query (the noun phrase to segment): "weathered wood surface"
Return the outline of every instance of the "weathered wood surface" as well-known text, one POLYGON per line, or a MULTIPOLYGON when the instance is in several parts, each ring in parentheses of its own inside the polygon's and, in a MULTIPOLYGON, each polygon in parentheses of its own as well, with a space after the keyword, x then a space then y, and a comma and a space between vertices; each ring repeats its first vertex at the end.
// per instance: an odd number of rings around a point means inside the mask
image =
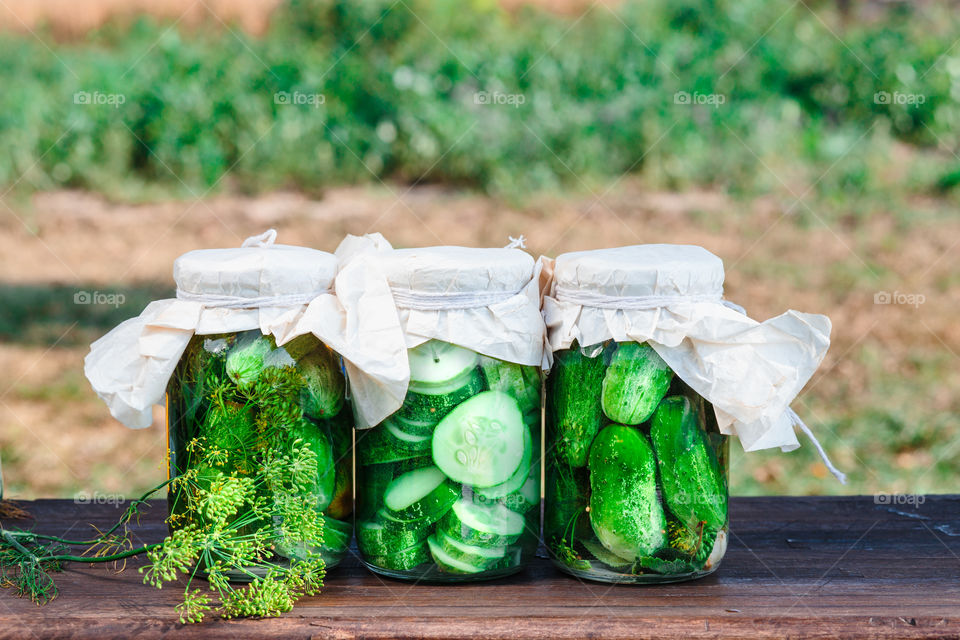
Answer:
MULTIPOLYGON (((119 575, 104 567, 71 565, 58 579, 61 595, 43 608, 0 591, 0 638, 127 637, 144 638, 168 634, 204 638, 316 637, 321 638, 551 638, 599 637, 620 638, 727 637, 822 638, 960 638, 960 496, 928 496, 920 506, 876 504, 873 497, 823 498, 742 498, 731 501, 732 543, 719 572, 698 581, 658 586, 622 586, 583 582, 555 571, 543 555, 521 575, 487 583, 456 585, 414 585, 370 575, 353 556, 329 574, 323 595, 301 601, 293 611, 276 620, 212 621, 184 628, 173 611, 177 589, 157 590, 142 584, 134 561, 119 575)), ((108 526, 123 510, 113 505, 78 505, 68 501, 22 502, 35 516, 37 531, 78 536, 92 524, 108 526)), ((164 534, 162 501, 151 508, 138 531, 145 542, 160 540, 164 534)))

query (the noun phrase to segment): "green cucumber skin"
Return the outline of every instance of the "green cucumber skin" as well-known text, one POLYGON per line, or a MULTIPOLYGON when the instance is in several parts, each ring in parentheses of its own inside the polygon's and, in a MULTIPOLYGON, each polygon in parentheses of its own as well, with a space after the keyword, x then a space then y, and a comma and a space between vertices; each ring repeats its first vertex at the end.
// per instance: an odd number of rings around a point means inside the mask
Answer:
POLYGON ((582 467, 586 465, 591 442, 599 431, 603 420, 601 404, 601 395, 604 376, 604 361, 602 356, 587 359, 577 347, 555 353, 556 360, 547 382, 549 391, 547 423, 554 433, 555 443, 561 457, 572 467, 582 467))
POLYGON ((299 360, 297 365, 303 376, 305 385, 301 393, 301 404, 305 414, 315 419, 331 418, 339 414, 344 404, 345 392, 345 382, 338 357, 334 352, 325 346, 321 345, 299 360))
POLYGON ((425 541, 413 546, 388 555, 365 555, 364 560, 369 564, 385 569, 395 571, 406 571, 411 570, 420 565, 430 561, 430 556, 429 550, 425 541))
POLYGON ((445 394, 433 395, 408 391, 402 406, 398 412, 402 417, 412 421, 427 422, 439 422, 451 411, 462 402, 484 390, 484 382, 479 369, 474 368, 464 386, 445 394))
POLYGON ((501 391, 510 395, 516 400, 521 411, 524 415, 534 412, 538 414, 541 406, 541 381, 540 372, 537 367, 521 365, 482 355, 480 364, 488 390, 501 391))
POLYGON ((602 411, 613 422, 626 425, 637 425, 647 421, 654 412, 668 390, 673 377, 673 372, 652 347, 645 343, 624 342, 619 343, 604 376, 602 384, 602 411))
POLYGON ((357 453, 358 463, 362 465, 380 464, 400 461, 429 455, 431 442, 429 438, 424 439, 422 443, 415 444, 399 440, 388 431, 385 424, 369 429, 357 431, 357 453))
POLYGON ((689 528, 693 529, 702 521, 709 530, 716 531, 726 526, 728 494, 726 479, 714 450, 710 445, 706 433, 700 426, 699 418, 690 401, 685 396, 671 396, 661 402, 651 422, 651 438, 658 462, 664 499, 671 512, 689 528))
POLYGON ((399 511, 388 510, 390 516, 399 521, 432 524, 436 522, 447 513, 454 503, 461 497, 459 487, 447 479, 427 496, 413 504, 399 511))
POLYGON ((478 570, 486 570, 492 568, 502 562, 504 558, 506 548, 488 548, 493 551, 498 555, 481 555, 482 551, 489 549, 484 547, 472 547, 479 552, 471 552, 462 548, 463 546, 470 547, 472 546, 462 543, 442 532, 438 532, 434 537, 437 544, 449 555, 455 559, 478 568, 478 570))
POLYGON ((644 435, 634 428, 622 425, 609 425, 598 434, 591 448, 588 465, 590 473, 590 523, 598 539, 605 548, 621 558, 638 558, 652 555, 667 544, 666 518, 657 493, 657 468, 653 450, 644 435))
POLYGON ((325 429, 307 419, 302 419, 298 426, 290 432, 289 436, 291 445, 296 438, 302 440, 317 456, 317 478, 311 492, 316 501, 316 509, 320 511, 327 509, 334 497, 336 482, 336 469, 332 442, 330 437, 325 433, 325 429))
POLYGON ((409 471, 423 467, 433 466, 433 462, 431 458, 424 456, 394 462, 361 466, 358 475, 362 481, 357 483, 358 513, 363 517, 370 517, 379 509, 384 506, 384 495, 387 487, 393 479, 409 471))
POLYGON ((452 510, 447 512, 437 525, 437 530, 459 541, 470 545, 490 547, 507 546, 516 542, 522 534, 512 535, 503 535, 480 531, 463 525, 452 510))
POLYGON ((356 532, 358 547, 365 556, 385 556, 421 543, 433 532, 433 526, 419 526, 414 523, 410 527, 393 521, 379 515, 372 520, 358 523, 356 532))

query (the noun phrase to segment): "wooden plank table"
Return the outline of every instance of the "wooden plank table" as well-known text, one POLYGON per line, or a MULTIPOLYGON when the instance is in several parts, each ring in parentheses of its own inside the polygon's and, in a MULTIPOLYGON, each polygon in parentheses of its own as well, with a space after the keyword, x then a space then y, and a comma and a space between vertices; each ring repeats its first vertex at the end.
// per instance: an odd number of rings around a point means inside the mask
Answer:
MULTIPOLYGON (((633 638, 714 637, 839 638, 868 637, 903 638, 960 638, 960 496, 928 496, 918 506, 876 504, 873 497, 736 498, 731 503, 731 545, 719 572, 698 581, 657 586, 621 586, 579 581, 554 570, 543 552, 522 575, 490 582, 460 585, 415 585, 373 576, 353 556, 330 573, 322 595, 302 600, 293 611, 276 619, 231 621, 211 620, 200 625, 180 626, 174 611, 177 589, 158 590, 142 584, 134 561, 119 575, 102 566, 71 565, 58 579, 61 596, 42 608, 0 590, 0 638, 93 637, 149 637, 170 634, 207 638, 315 637, 320 638, 633 638)), ((122 511, 123 505, 78 505, 68 501, 39 501, 20 504, 35 515, 37 531, 75 536, 89 530, 87 525, 109 526, 122 511)), ((145 543, 162 539, 165 502, 149 508, 137 532, 145 543)))

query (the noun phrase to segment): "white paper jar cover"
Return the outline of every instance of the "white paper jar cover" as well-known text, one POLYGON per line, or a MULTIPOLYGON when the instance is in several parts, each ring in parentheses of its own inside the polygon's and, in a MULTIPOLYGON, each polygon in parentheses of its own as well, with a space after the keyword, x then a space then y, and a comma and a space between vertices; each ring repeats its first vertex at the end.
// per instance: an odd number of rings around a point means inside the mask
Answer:
POLYGON ((385 323, 382 318, 349 322, 348 313, 333 294, 340 264, 333 254, 307 248, 274 244, 276 233, 271 231, 247 240, 241 248, 194 250, 175 260, 174 271, 178 298, 153 301, 138 317, 125 321, 93 344, 85 362, 85 374, 114 417, 131 428, 143 428, 152 424, 152 405, 162 403, 169 378, 192 336, 236 332, 257 329, 265 335, 273 335, 280 346, 300 335, 311 333, 349 361, 348 374, 367 377, 375 383, 386 384, 393 378, 405 379, 403 369, 396 371, 397 354, 405 351, 395 312, 392 322, 387 317, 388 330, 375 341, 355 338, 366 333, 366 322, 385 323))
POLYGON ((723 300, 723 263, 717 256, 698 246, 654 244, 562 254, 553 261, 544 259, 549 278, 546 285, 543 311, 548 330, 549 352, 567 348, 576 340, 583 347, 610 340, 648 342, 685 383, 714 405, 722 433, 737 436, 747 451, 775 447, 789 450, 799 446, 793 427, 800 421, 788 407, 822 361, 828 347, 831 324, 827 316, 790 311, 762 323, 751 319, 736 305, 723 300))

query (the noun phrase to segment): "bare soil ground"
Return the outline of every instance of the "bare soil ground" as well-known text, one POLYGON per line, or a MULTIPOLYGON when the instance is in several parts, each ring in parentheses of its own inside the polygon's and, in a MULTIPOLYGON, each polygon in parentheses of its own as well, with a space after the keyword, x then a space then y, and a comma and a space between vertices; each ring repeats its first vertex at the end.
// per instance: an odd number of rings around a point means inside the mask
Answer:
MULTIPOLYGON (((315 201, 292 192, 254 198, 222 196, 206 200, 131 206, 108 203, 91 194, 71 192, 37 194, 29 204, 0 206, 0 272, 5 283, 65 284, 107 292, 116 287, 159 282, 172 286, 172 263, 178 255, 192 248, 237 246, 246 237, 274 226, 281 241, 333 250, 344 235, 380 231, 397 246, 444 244, 503 246, 509 236, 525 235, 533 255, 646 242, 699 243, 725 259, 727 297, 744 305, 753 318, 764 319, 790 309, 827 313, 834 322, 833 344, 825 362, 795 406, 819 432, 837 464, 853 472, 850 492, 959 490, 928 470, 946 453, 919 440, 890 447, 873 444, 869 418, 846 431, 842 426, 883 406, 886 415, 916 415, 918 421, 946 420, 938 438, 957 438, 960 326, 955 320, 960 294, 956 257, 960 221, 920 216, 907 229, 880 213, 865 222, 803 225, 780 214, 783 204, 766 198, 744 204, 713 192, 653 193, 627 180, 600 199, 591 196, 541 197, 519 208, 480 196, 427 187, 340 188, 315 201), (923 304, 874 304, 878 291, 924 295, 923 304)), ((165 439, 160 409, 152 429, 130 432, 111 419, 82 376, 83 346, 0 344, 0 443, 8 492, 22 497, 68 495, 78 492, 131 493, 162 479, 165 439)), ((803 454, 752 454, 738 459, 733 490, 778 492, 843 492, 825 479, 826 471, 806 447, 803 454)))

